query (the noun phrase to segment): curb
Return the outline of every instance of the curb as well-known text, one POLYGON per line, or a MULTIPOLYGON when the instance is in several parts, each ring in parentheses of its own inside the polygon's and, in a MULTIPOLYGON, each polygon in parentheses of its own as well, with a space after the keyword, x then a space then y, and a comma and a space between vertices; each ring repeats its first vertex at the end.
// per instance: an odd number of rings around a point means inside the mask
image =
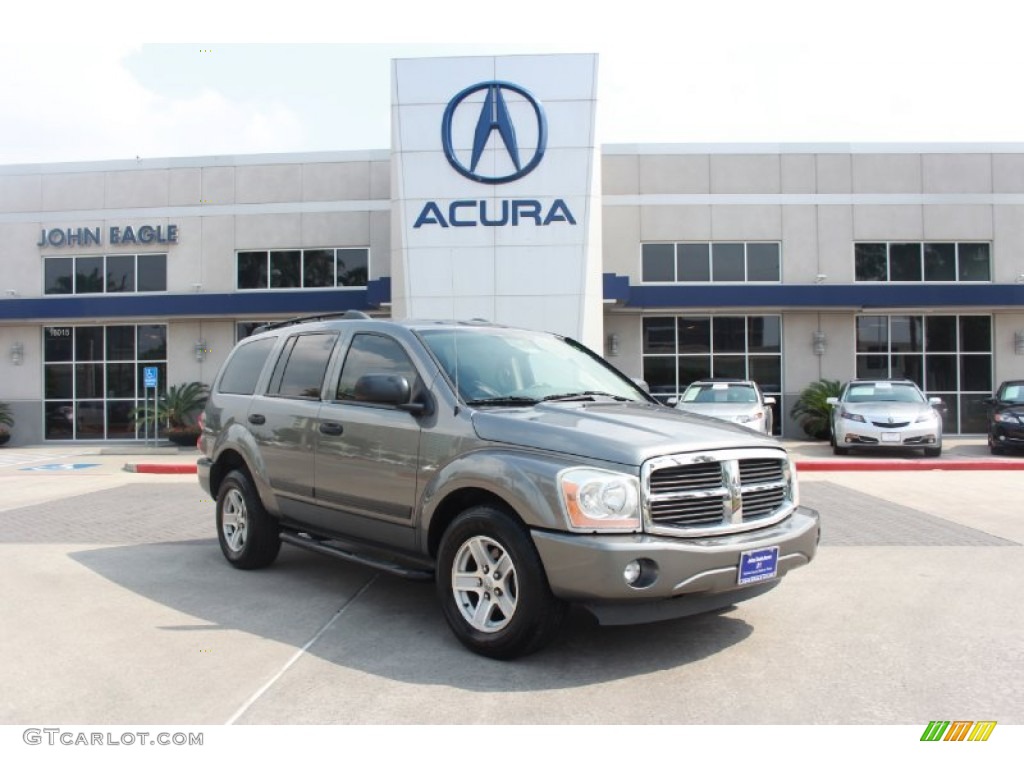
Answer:
POLYGON ((127 472, 136 473, 159 474, 197 474, 197 467, 195 464, 125 464, 123 469, 127 472))
POLYGON ((798 471, 908 471, 941 470, 955 471, 960 470, 978 471, 1005 470, 1024 470, 1024 460, 978 460, 885 460, 881 461, 861 460, 799 460, 795 462, 798 471))

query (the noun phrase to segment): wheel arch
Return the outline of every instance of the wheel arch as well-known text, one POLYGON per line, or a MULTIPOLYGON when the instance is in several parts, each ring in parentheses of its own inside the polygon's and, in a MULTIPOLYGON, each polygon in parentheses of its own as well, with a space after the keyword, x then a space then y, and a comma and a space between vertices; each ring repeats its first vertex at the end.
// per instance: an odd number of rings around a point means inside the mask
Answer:
POLYGON ((427 550, 432 558, 436 558, 444 533, 457 516, 466 510, 479 506, 490 506, 508 515, 522 524, 522 519, 504 498, 486 489, 477 487, 464 487, 449 493, 433 511, 427 536, 427 550))

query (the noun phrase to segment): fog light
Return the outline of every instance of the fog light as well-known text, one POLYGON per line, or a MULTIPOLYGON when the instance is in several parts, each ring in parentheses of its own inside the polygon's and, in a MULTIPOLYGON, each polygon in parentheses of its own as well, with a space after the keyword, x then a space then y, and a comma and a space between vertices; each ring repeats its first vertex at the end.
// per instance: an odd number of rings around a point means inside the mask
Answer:
POLYGON ((657 581, 659 569, 657 563, 648 558, 642 558, 637 560, 632 561, 626 565, 623 572, 623 576, 627 586, 637 589, 644 589, 651 586, 657 581))
POLYGON ((624 578, 627 584, 632 586, 639 578, 642 570, 639 561, 634 560, 627 564, 623 573, 624 578))

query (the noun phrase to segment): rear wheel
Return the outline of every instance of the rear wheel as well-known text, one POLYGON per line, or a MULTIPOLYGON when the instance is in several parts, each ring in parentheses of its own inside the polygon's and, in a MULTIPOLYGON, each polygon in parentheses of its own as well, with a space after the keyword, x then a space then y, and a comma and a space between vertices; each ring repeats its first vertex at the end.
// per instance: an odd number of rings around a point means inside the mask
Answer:
POLYGON ((277 521, 267 513, 248 475, 239 470, 234 470, 225 477, 218 491, 216 513, 218 538, 222 552, 227 560, 235 567, 241 569, 256 569, 268 566, 276 559, 281 545, 277 521))
POLYGON ((445 533, 439 548, 437 572, 437 591, 446 620, 460 642, 475 653, 498 659, 510 659, 532 653, 550 642, 559 630, 568 607, 551 593, 541 561, 526 529, 508 514, 489 506, 476 506, 456 518, 445 533))

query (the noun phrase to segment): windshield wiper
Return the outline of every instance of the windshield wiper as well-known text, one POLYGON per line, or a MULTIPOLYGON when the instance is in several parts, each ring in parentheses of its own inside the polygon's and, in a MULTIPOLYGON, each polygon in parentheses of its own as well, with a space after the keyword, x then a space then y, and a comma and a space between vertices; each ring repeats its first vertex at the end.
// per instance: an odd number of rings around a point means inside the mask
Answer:
POLYGON ((560 401, 583 400, 592 400, 596 396, 601 396, 608 397, 620 402, 629 400, 629 398, 602 391, 593 390, 585 391, 550 395, 542 398, 542 401, 560 401))
POLYGON ((515 396, 504 396, 500 397, 495 397, 466 400, 466 404, 471 406, 480 405, 493 405, 498 406, 507 405, 511 406, 530 405, 536 405, 539 401, 534 398, 515 396))

